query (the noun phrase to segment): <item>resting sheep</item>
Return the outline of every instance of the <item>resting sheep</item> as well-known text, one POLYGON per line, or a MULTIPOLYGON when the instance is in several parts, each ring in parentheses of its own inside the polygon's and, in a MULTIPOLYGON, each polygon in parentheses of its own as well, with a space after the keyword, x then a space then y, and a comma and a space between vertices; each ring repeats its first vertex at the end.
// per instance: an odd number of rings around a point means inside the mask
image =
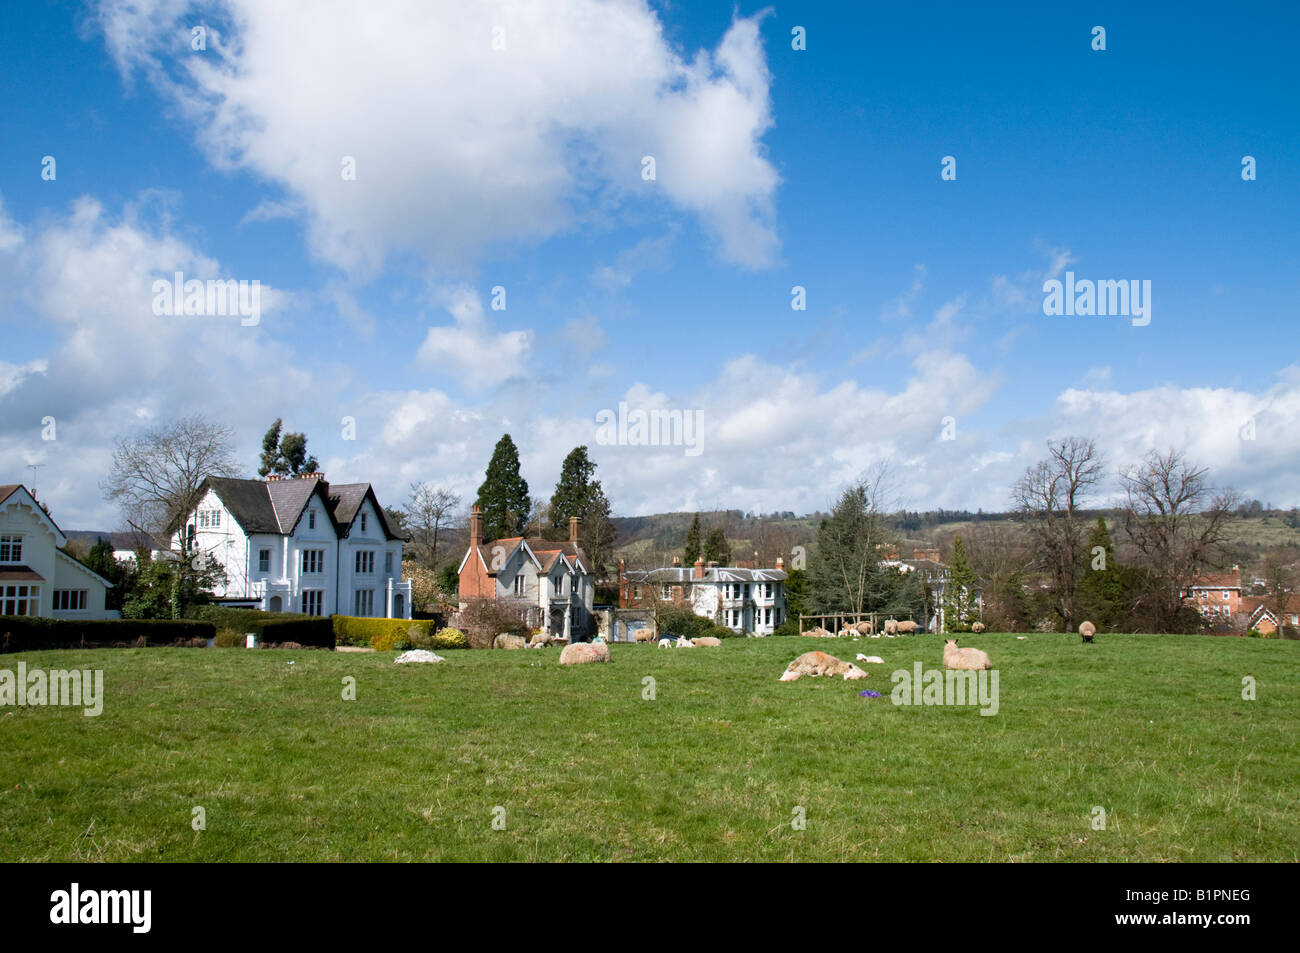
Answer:
POLYGON ((812 629, 804 631, 799 634, 803 637, 826 638, 833 638, 834 634, 822 627, 816 627, 812 629))
POLYGON ((525 640, 522 636, 501 633, 496 636, 493 643, 493 647, 497 649, 521 649, 527 646, 525 640))
POLYGON ((553 637, 545 632, 539 632, 532 637, 529 646, 533 648, 540 648, 550 644, 553 637))
POLYGON ((679 637, 676 643, 676 648, 690 648, 694 647, 695 643, 687 637, 679 637))
POLYGON ((718 638, 714 637, 702 636, 693 640, 692 644, 697 647, 721 647, 722 641, 718 638))
POLYGON ((1092 643, 1096 630, 1095 625, 1089 621, 1084 621, 1078 628, 1084 643, 1092 643))
POLYGON ((948 669, 961 670, 976 670, 991 669, 991 662, 989 656, 984 651, 974 648, 958 648, 957 639, 946 639, 943 655, 944 667, 948 669))
POLYGON ((591 643, 572 643, 564 647, 560 654, 559 665, 573 665, 594 662, 610 662, 609 647, 602 642, 593 642, 591 643))
POLYGON ((971 627, 971 631, 976 634, 984 633, 986 626, 981 622, 974 622, 971 627))
POLYGON ((790 663, 785 672, 780 678, 781 681, 794 681, 805 675, 814 676, 827 676, 842 675, 845 680, 867 678, 867 673, 851 663, 845 662, 820 651, 811 651, 803 654, 790 663))
POLYGON ((856 661, 878 664, 884 664, 884 660, 877 656, 870 656, 860 653, 856 657, 856 661))

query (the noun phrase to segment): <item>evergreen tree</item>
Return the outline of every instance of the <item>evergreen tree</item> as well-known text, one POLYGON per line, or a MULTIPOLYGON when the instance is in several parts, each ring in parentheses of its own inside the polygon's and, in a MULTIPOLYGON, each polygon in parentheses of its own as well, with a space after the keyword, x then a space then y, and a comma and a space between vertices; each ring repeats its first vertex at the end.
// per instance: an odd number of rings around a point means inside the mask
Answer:
POLYGON ((877 546, 887 541, 880 513, 870 483, 860 482, 845 489, 829 515, 819 523, 816 545, 808 564, 807 581, 807 606, 811 613, 859 613, 879 609, 889 594, 891 582, 882 572, 877 546))
POLYGON ((482 508, 484 540, 491 540, 521 535, 531 509, 528 484, 521 475, 518 450, 510 435, 505 433, 496 445, 483 483, 478 490, 476 503, 482 508))
POLYGON ((282 419, 278 418, 264 436, 260 465, 258 470, 259 476, 264 478, 273 473, 285 476, 294 476, 304 473, 313 473, 319 471, 319 464, 316 458, 307 454, 307 436, 301 432, 282 433, 282 419))
POLYGON ((1104 516, 1099 515, 1088 542, 1088 547, 1078 586, 1078 604, 1081 618, 1091 621, 1100 631, 1113 631, 1126 609, 1127 591, 1125 572, 1115 560, 1113 543, 1104 516))
POLYGON ((947 632, 968 632, 974 622, 978 621, 974 573, 966 556, 964 544, 960 536, 955 536, 953 546, 953 555, 947 578, 944 597, 944 625, 947 632))
POLYGON ((617 534, 611 518, 612 508, 600 482, 593 479, 597 465, 589 459, 587 446, 580 446, 571 451, 563 462, 561 475, 551 499, 550 512, 551 535, 557 539, 568 539, 568 519, 574 515, 581 519, 579 540, 595 572, 600 573, 611 554, 617 534))
POLYGON ((706 563, 715 561, 722 565, 729 565, 731 561, 731 552, 729 543, 724 532, 721 527, 714 527, 707 535, 704 542, 703 555, 706 563))
POLYGON ((683 556, 683 564, 688 567, 693 566, 696 561, 703 554, 700 519, 699 513, 695 513, 692 523, 688 531, 683 556))

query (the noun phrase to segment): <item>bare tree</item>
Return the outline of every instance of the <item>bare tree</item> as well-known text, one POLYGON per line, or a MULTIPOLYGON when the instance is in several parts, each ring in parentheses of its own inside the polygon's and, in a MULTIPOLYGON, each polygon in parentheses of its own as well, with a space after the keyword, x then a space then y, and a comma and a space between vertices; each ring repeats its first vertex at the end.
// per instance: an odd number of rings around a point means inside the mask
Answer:
POLYGON ((410 483, 410 494, 403 511, 406 517, 405 526, 414 533, 417 543, 423 551, 427 565, 435 566, 438 558, 439 540, 440 533, 454 521, 456 512, 461 503, 461 498, 449 490, 423 482, 410 483))
POLYGON ((1093 440, 1071 436, 1048 443, 1049 456, 1029 468, 1012 489, 1013 503, 1025 519, 1035 538, 1035 565, 1048 575, 1052 588, 1054 607, 1067 632, 1075 626, 1075 593, 1087 540, 1087 525, 1079 516, 1082 505, 1100 481, 1104 470, 1104 461, 1093 440))
POLYGON ((196 414, 157 427, 139 436, 120 438, 115 445, 110 476, 102 486, 107 499, 119 504, 128 525, 135 531, 146 533, 159 540, 166 539, 176 525, 183 526, 185 516, 195 509, 200 500, 199 487, 208 476, 236 476, 238 471, 231 448, 232 432, 229 428, 214 424, 196 414))
POLYGON ((1300 585, 1300 564, 1293 558, 1296 551, 1282 547, 1278 547, 1268 552, 1263 565, 1265 585, 1268 593, 1266 603, 1277 618, 1279 629, 1288 624, 1290 608, 1295 599, 1297 585, 1300 585))
POLYGON ((1185 592, 1204 571, 1221 566, 1226 556, 1227 528, 1239 498, 1235 491, 1210 487, 1207 469, 1189 463, 1183 452, 1171 449, 1163 454, 1153 450, 1139 463, 1126 468, 1119 474, 1126 493, 1123 520, 1124 531, 1146 563, 1144 602, 1152 614, 1153 628, 1161 633, 1178 631, 1185 592))

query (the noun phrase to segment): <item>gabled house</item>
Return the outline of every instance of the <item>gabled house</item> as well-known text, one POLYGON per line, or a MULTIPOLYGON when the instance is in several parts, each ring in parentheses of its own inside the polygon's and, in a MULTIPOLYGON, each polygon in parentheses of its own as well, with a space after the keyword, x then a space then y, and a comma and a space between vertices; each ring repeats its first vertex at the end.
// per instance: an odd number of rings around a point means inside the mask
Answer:
POLYGON ((589 636, 594 626, 593 612, 595 583, 587 558, 579 542, 579 518, 570 517, 568 540, 563 542, 534 538, 515 537, 488 541, 482 539, 482 509, 476 503, 471 510, 469 546, 459 568, 459 603, 465 609, 470 600, 487 599, 517 611, 530 628, 540 629, 550 635, 579 640, 589 636))
POLYGON ((1185 603, 1194 607, 1207 622, 1228 622, 1241 611, 1242 586, 1240 568, 1234 565, 1229 573, 1207 573, 1196 578, 1189 587, 1184 589, 1181 594, 1185 603))
POLYGON ((218 601, 230 605, 313 615, 341 614, 372 617, 411 618, 411 583, 400 578, 404 538, 392 529, 369 483, 330 485, 320 473, 291 478, 273 476, 263 480, 210 477, 199 487, 200 502, 174 526, 173 544, 190 558, 213 559, 222 565, 227 579, 214 593, 218 601))
POLYGON ((24 615, 63 619, 103 619, 119 617, 117 612, 106 608, 106 592, 113 584, 60 550, 69 542, 51 516, 26 488, 19 484, 0 485, 0 615, 24 615))
POLYGON ((690 570, 678 565, 647 570, 627 570, 623 559, 619 564, 619 607, 623 609, 644 608, 649 600, 670 602, 736 631, 762 636, 770 635, 785 619, 784 562, 779 556, 775 568, 723 567, 699 558, 690 570))

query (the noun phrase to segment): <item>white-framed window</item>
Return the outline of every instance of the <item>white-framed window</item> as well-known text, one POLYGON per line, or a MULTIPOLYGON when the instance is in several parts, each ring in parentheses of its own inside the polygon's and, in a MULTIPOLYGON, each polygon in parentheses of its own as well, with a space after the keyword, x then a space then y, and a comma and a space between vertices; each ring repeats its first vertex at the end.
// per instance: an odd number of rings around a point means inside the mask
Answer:
POLYGON ((318 616, 322 615, 323 599, 323 590, 303 590, 301 594, 302 611, 304 614, 318 616))
POLYGON ((1225 601, 1229 599, 1229 592, 1228 590, 1224 590, 1222 594, 1222 596, 1225 601))
POLYGON ((0 562, 19 563, 22 559, 22 535, 1 535, 0 540, 0 562))
POLYGON ((201 509, 198 514, 198 525, 199 529, 219 528, 221 524, 221 509, 201 509))
POLYGON ((672 601, 672 586, 669 584, 664 584, 660 586, 661 592, 661 599, 664 601, 672 601))
POLYGON ((641 585, 633 585, 633 598, 639 600, 641 597, 641 585))
POLYGON ((519 596, 523 596, 525 592, 525 580, 522 572, 514 576, 514 582, 513 586, 514 590, 514 595, 519 596))
POLYGON ((324 550, 311 549, 302 551, 302 565, 301 572, 305 574, 315 574, 324 572, 324 550))
POLYGON ((40 589, 39 585, 14 584, 0 588, 0 615, 12 615, 16 616, 35 615, 39 612, 39 599, 40 589))
POLYGON ((53 611, 85 611, 87 603, 87 590, 53 590, 53 611))
POLYGON ((385 574, 391 574, 393 570, 393 553, 390 551, 385 551, 385 557, 384 570, 385 574))
POLYGON ((264 548, 259 550, 258 557, 258 571, 262 573, 270 573, 270 565, 271 553, 270 549, 264 548))
POLYGON ((373 550, 358 550, 355 555, 355 572, 358 574, 374 574, 375 554, 373 550))
POLYGON ((367 617, 374 615, 374 589, 361 589, 354 592, 354 616, 367 617))

